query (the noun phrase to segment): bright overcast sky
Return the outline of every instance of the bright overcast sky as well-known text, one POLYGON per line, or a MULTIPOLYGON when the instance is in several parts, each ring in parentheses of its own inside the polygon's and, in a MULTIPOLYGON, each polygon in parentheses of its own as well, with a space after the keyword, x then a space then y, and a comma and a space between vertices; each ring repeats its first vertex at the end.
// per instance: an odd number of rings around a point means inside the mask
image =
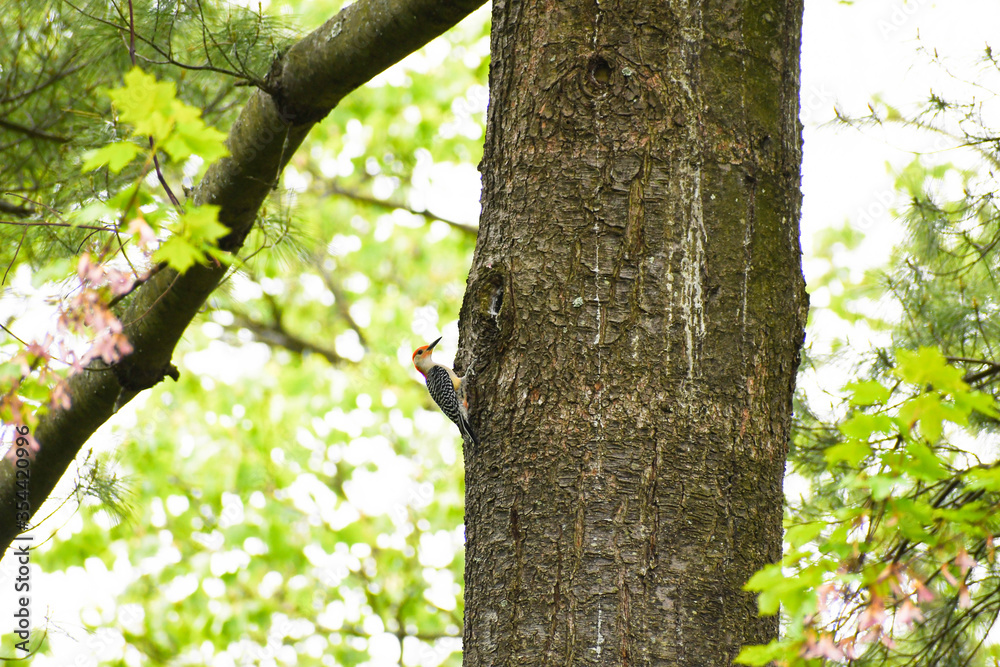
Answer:
POLYGON ((868 262, 880 263, 899 232, 883 209, 892 191, 892 180, 886 169, 887 161, 900 168, 913 158, 907 150, 926 148, 926 138, 900 136, 874 127, 862 131, 826 125, 834 116, 834 105, 850 116, 864 116, 873 94, 904 110, 927 98, 929 91, 956 91, 956 83, 928 62, 928 56, 917 52, 920 47, 937 52, 957 74, 971 77, 989 39, 995 40, 1000 22, 1000 3, 995 0, 926 0, 896 1, 860 0, 848 5, 834 0, 806 0, 803 42, 801 107, 805 141, 803 172, 803 246, 808 256, 812 234, 825 227, 842 224, 846 219, 865 228, 870 238, 868 262))
MULTIPOLYGON (((817 230, 849 224, 865 233, 866 238, 857 252, 834 255, 836 265, 857 268, 856 280, 864 269, 883 266, 893 246, 901 240, 901 226, 894 222, 890 209, 903 203, 897 199, 888 165, 900 170, 914 158, 914 151, 931 151, 942 148, 941 139, 889 126, 867 126, 860 130, 832 124, 835 108, 851 118, 869 115, 869 104, 875 95, 906 113, 928 98, 931 91, 956 100, 969 101, 971 94, 993 108, 993 119, 997 120, 997 104, 988 93, 957 81, 929 59, 934 50, 953 74, 972 80, 982 77, 984 69, 980 63, 988 41, 996 38, 1000 19, 1000 3, 995 0, 859 0, 850 4, 836 0, 806 0, 802 58, 801 116, 804 126, 802 240, 806 281, 816 278, 827 266, 810 258, 817 230)), ((829 293, 823 288, 811 294, 812 320, 806 343, 812 354, 825 354, 833 337, 847 337, 852 351, 863 355, 875 340, 880 344, 888 343, 885 332, 874 334, 862 323, 852 328, 821 307, 828 302, 829 293)), ((837 364, 826 364, 820 373, 804 372, 799 378, 814 410, 837 410, 839 389, 852 377, 849 359, 837 364)), ((947 151, 940 158, 969 164, 970 155, 947 151)), ((873 306, 880 316, 892 318, 896 312, 884 303, 873 306)), ((998 85, 996 75, 986 85, 998 85)))

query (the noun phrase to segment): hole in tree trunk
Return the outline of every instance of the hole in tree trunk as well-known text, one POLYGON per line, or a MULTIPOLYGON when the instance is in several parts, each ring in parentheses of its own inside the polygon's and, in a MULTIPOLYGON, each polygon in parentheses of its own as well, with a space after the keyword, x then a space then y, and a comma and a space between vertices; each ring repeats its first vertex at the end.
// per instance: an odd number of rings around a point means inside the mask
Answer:
POLYGON ((601 85, 606 85, 611 81, 612 69, 609 63, 602 56, 595 56, 591 58, 589 65, 589 69, 592 79, 601 85))

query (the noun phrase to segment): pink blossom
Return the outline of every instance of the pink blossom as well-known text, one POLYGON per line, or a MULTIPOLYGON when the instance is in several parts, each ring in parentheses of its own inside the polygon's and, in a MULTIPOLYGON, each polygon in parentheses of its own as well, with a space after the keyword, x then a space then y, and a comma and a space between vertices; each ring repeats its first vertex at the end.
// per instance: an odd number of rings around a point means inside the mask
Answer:
POLYGON ((107 364, 111 364, 115 363, 132 352, 133 348, 125 334, 113 332, 106 330, 96 337, 91 347, 84 356, 84 362, 99 357, 107 364))
MULTIPOLYGON (((24 437, 27 441, 27 446, 19 448, 25 450, 29 460, 34 460, 37 454, 40 449, 40 445, 30 432, 22 436, 15 433, 14 441, 4 455, 4 459, 14 464, 18 457, 17 437, 24 437)), ((24 422, 16 419, 15 424, 18 426, 23 426, 24 422)))
POLYGON ((878 576, 877 579, 878 582, 882 582, 891 577, 895 578, 896 574, 897 566, 893 563, 888 563, 883 569, 878 576))
POLYGON ((52 391, 50 402, 53 406, 66 410, 71 407, 71 400, 66 381, 62 380, 56 384, 52 391))
POLYGON ((924 616, 920 610, 910 599, 906 599, 901 606, 895 613, 895 621, 905 627, 909 627, 915 621, 924 621, 924 616))
POLYGON ((17 352, 9 361, 9 363, 18 364, 20 368, 20 375, 25 376, 31 372, 31 366, 27 361, 27 356, 26 352, 22 350, 17 352))
POLYGON ((835 586, 832 582, 828 582, 821 585, 817 590, 817 612, 821 613, 825 612, 828 608, 830 600, 831 601, 839 600, 840 596, 835 586))
POLYGON ((959 584, 958 580, 951 574, 947 564, 942 564, 940 569, 945 579, 953 586, 958 586, 959 584))
POLYGON ((48 350, 54 340, 52 334, 46 334, 45 338, 42 342, 34 341, 25 348, 27 353, 36 357, 48 357, 48 350))
POLYGON ((934 599, 935 595, 924 583, 919 580, 914 580, 914 585, 916 590, 918 602, 928 602, 934 599))
POLYGON ((128 227, 128 233, 134 236, 138 236, 138 244, 141 248, 146 249, 151 244, 155 243, 157 239, 154 232, 150 226, 146 223, 144 219, 137 217, 130 221, 128 227))
POLYGON ((818 658, 825 658, 833 660, 843 660, 844 656, 843 652, 834 641, 833 636, 829 634, 822 634, 817 642, 812 636, 806 640, 806 645, 802 653, 802 657, 807 659, 818 658))
POLYGON ((880 599, 875 599, 869 604, 859 616, 858 627, 862 631, 875 626, 881 626, 886 617, 886 612, 880 599))
POLYGON ((110 269, 108 272, 108 278, 110 287, 113 294, 119 296, 127 293, 131 290, 135 280, 131 275, 116 269, 110 269))
POLYGON ((966 610, 972 606, 971 594, 967 586, 963 582, 959 588, 959 607, 966 610))
POLYGON ((103 282, 104 274, 104 269, 102 265, 92 263, 89 252, 84 252, 80 257, 77 269, 77 273, 81 283, 86 284, 98 285, 103 282))
POLYGON ((857 640, 863 643, 869 643, 879 638, 882 632, 882 627, 878 625, 871 628, 863 635, 857 640))
POLYGON ((856 638, 846 638, 840 641, 838 645, 842 650, 845 658, 852 660, 857 659, 862 654, 858 647, 856 638))
POLYGON ((78 373, 83 372, 84 368, 83 362, 75 352, 70 351, 63 354, 63 358, 62 360, 70 366, 69 374, 74 375, 78 373))
POLYGON ((959 567, 960 571, 963 576, 973 567, 977 565, 977 561, 968 554, 964 547, 961 547, 953 562, 959 567))
POLYGON ((99 331, 107 329, 114 333, 118 333, 122 331, 122 326, 119 321, 104 304, 95 299, 94 302, 88 304, 84 311, 84 323, 93 329, 99 331))

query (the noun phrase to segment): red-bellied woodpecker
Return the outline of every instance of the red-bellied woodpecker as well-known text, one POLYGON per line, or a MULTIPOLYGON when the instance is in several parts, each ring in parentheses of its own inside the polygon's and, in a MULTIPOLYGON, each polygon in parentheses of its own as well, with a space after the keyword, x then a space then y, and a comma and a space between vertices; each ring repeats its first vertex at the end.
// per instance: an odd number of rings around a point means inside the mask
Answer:
POLYGON ((438 338, 433 343, 417 348, 412 355, 413 362, 416 368, 425 378, 430 395, 446 416, 457 425, 463 436, 471 440, 473 444, 478 445, 478 440, 469 421, 468 404, 463 377, 458 377, 452 369, 432 361, 432 350, 442 338, 438 338))

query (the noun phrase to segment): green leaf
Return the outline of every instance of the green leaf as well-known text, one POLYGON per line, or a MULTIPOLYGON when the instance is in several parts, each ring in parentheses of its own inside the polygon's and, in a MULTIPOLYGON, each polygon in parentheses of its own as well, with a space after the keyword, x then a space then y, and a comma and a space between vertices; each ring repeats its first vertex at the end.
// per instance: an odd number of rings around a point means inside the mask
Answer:
POLYGON ((160 146, 175 160, 182 160, 193 154, 199 155, 207 165, 230 153, 224 144, 226 138, 225 134, 205 124, 201 118, 197 116, 197 110, 191 108, 178 102, 175 106, 176 124, 174 130, 160 146), (196 112, 193 117, 189 114, 188 110, 196 112))
POLYGON ((992 396, 984 392, 976 391, 970 391, 966 392, 956 392, 954 397, 957 408, 969 414, 976 412, 994 418, 1000 418, 1000 413, 992 396))
POLYGON ((115 219, 119 212, 114 208, 110 207, 107 203, 99 201, 92 201, 81 208, 69 212, 67 218, 70 223, 76 225, 88 225, 98 222, 108 222, 115 219))
POLYGON ((906 539, 915 542, 923 542, 927 540, 930 532, 928 527, 933 521, 933 509, 928 502, 918 501, 908 498, 890 499, 890 511, 893 521, 887 527, 894 532, 898 530, 906 539))
POLYGON ((742 648, 740 652, 734 659, 733 663, 759 667, 781 659, 794 658, 798 653, 798 648, 787 641, 774 640, 765 645, 749 645, 742 648))
MULTIPOLYGON (((206 163, 210 163, 227 154, 229 150, 224 146, 225 134, 206 125, 201 117, 201 110, 177 99, 175 84, 170 81, 158 82, 156 78, 135 67, 124 78, 124 85, 108 92, 118 112, 120 120, 133 126, 135 134, 152 136, 156 149, 165 151, 173 161, 181 161, 194 154, 199 155, 206 163)), ((97 167, 109 160, 98 162, 107 146, 86 162, 85 167, 93 162, 97 167)), ((135 153, 122 162, 125 154, 117 155, 119 168, 135 157, 135 153)))
POLYGON ((967 423, 968 414, 950 404, 944 403, 939 395, 931 393, 925 393, 907 401, 899 408, 899 417, 911 428, 919 421, 920 433, 929 443, 934 443, 940 440, 942 433, 944 420, 963 425, 967 423))
POLYGON ((228 233, 229 229, 224 225, 218 222, 219 207, 215 205, 204 205, 193 209, 181 215, 179 219, 183 226, 184 236, 190 239, 194 244, 213 243, 228 233))
POLYGON ((875 500, 882 500, 890 496, 898 483, 900 479, 896 476, 882 475, 873 475, 865 480, 868 488, 870 488, 872 496, 875 500))
POLYGON ((965 531, 969 530, 971 525, 978 524, 995 513, 995 507, 991 504, 986 504, 975 502, 970 502, 963 506, 956 508, 939 508, 934 510, 934 516, 942 518, 949 523, 954 524, 955 528, 965 531))
POLYGON ((871 455, 872 451, 870 446, 866 442, 853 441, 843 443, 829 447, 824 450, 824 457, 829 466, 842 461, 852 467, 856 467, 866 458, 871 455))
POLYGON ((32 286, 37 289, 42 285, 50 281, 57 281, 62 280, 73 271, 74 262, 69 258, 64 257, 51 260, 32 273, 31 278, 32 286))
POLYGON ((890 397, 891 391, 876 381, 872 380, 851 382, 845 386, 845 390, 852 392, 848 402, 853 406, 884 405, 890 397))
POLYGON ((16 380, 22 377, 22 370, 20 364, 9 362, 2 362, 0 365, 0 382, 6 383, 12 383, 16 380))
POLYGON ((153 254, 153 261, 158 262, 164 262, 177 271, 183 273, 198 261, 202 261, 205 256, 203 252, 193 245, 185 238, 175 235, 166 240, 153 254))
POLYGON ((988 468, 976 468, 969 471, 964 477, 971 488, 980 489, 984 489, 988 491, 1000 491, 1000 467, 992 467, 988 468))
POLYGON ((124 188, 108 200, 108 205, 114 208, 118 216, 130 206, 136 208, 150 204, 155 202, 154 197, 141 187, 142 183, 132 183, 124 188))
POLYGON ((137 66, 124 76, 125 85, 108 93, 115 105, 121 120, 133 126, 136 134, 152 136, 156 144, 160 144, 169 134, 173 127, 172 106, 176 96, 176 89, 173 82, 157 82, 154 76, 145 73, 137 66))
POLYGON ((919 386, 930 385, 936 388, 947 391, 956 390, 968 390, 968 385, 962 381, 963 371, 948 364, 943 354, 937 348, 922 346, 916 352, 905 350, 898 350, 896 354, 897 366, 894 371, 896 375, 905 381, 919 386))
POLYGON ((751 577, 742 588, 747 591, 761 591, 774 586, 786 578, 781 564, 770 564, 765 566, 755 573, 751 577))
POLYGON ((804 610, 814 610, 816 605, 815 587, 819 585, 826 570, 822 565, 810 565, 801 570, 797 576, 789 576, 785 573, 783 564, 771 564, 763 568, 752 576, 744 586, 744 590, 759 592, 758 603, 760 616, 775 615, 783 604, 789 614, 794 614, 804 610))
POLYGON ((815 521, 789 527, 785 532, 784 541, 790 544, 796 549, 816 538, 823 530, 827 524, 821 521, 815 521))
POLYGON ((114 173, 118 173, 140 153, 144 150, 139 146, 133 143, 125 141, 118 141, 87 153, 81 171, 87 172, 106 165, 114 173))
MULTIPOLYGON (((825 561, 831 571, 838 568, 841 560, 854 557, 860 546, 855 539, 849 539, 851 523, 845 522, 838 526, 827 539, 819 544, 819 550, 830 557, 825 561)), ((852 510, 851 515, 857 515, 856 511, 852 510)))
POLYGON ((866 442, 873 434, 889 434, 895 432, 895 424, 889 416, 884 414, 869 414, 862 412, 856 412, 838 426, 839 430, 848 437, 866 442))
POLYGON ((909 441, 905 447, 911 464, 908 471, 911 475, 921 480, 933 482, 949 477, 950 473, 945 468, 945 463, 924 443, 917 441, 909 441))

